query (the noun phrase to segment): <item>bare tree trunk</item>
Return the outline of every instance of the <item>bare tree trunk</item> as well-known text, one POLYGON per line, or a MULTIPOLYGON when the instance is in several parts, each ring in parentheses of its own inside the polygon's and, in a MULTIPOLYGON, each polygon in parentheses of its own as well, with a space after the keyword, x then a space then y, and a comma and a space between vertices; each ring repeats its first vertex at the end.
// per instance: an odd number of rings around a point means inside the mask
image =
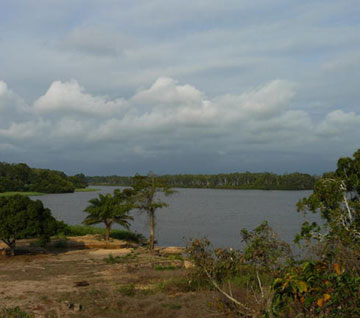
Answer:
POLYGON ((105 223, 106 227, 105 240, 108 241, 109 241, 110 237, 111 226, 111 222, 108 221, 105 223))
POLYGON ((10 246, 11 256, 15 256, 15 242, 10 246))
POLYGON ((8 240, 4 241, 8 246, 10 249, 10 254, 11 256, 15 256, 15 252, 16 242, 15 240, 11 241, 6 241, 8 240))
POLYGON ((152 210, 150 211, 149 212, 149 219, 150 227, 149 244, 151 254, 154 254, 154 245, 155 227, 155 222, 154 217, 155 219, 154 211, 152 210))

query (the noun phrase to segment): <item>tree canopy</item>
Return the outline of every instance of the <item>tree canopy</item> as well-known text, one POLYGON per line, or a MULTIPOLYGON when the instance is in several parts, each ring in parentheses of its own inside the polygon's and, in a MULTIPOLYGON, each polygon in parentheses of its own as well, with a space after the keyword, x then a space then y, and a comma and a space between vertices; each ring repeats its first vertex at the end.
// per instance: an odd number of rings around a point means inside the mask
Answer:
POLYGON ((87 187, 87 183, 84 174, 79 174, 70 177, 60 171, 44 169, 39 169, 31 168, 24 163, 12 164, 0 162, 0 192, 20 191, 24 192, 31 191, 47 193, 65 193, 74 192, 75 188, 83 188, 87 187))
POLYGON ((4 197, 0 197, 0 239, 8 245, 11 251, 14 256, 16 240, 30 238, 39 237, 44 241, 48 240, 50 236, 55 234, 57 231, 58 223, 52 215, 50 210, 44 207, 41 201, 39 200, 34 201, 25 196, 15 195, 16 196, 4 197))
MULTIPOLYGON (((210 175, 202 174, 191 174, 167 175, 161 176, 162 180, 172 187, 183 188, 204 188, 227 189, 252 189, 275 190, 302 190, 313 189, 316 177, 302 173, 293 173, 281 175, 266 172, 258 173, 243 172, 243 173, 214 174, 210 175)), ((93 177, 87 177, 88 182, 94 184, 101 184, 131 186, 135 181, 135 177, 111 176, 95 176, 93 177)))
POLYGON ((351 247, 355 247, 360 248, 360 150, 354 153, 353 158, 347 157, 338 159, 337 168, 335 172, 325 174, 316 182, 313 194, 308 197, 301 200, 297 206, 299 211, 317 213, 319 213, 324 222, 323 226, 313 223, 304 223, 300 235, 297 236, 297 241, 304 239, 316 239, 327 244, 341 246, 347 250, 351 247))

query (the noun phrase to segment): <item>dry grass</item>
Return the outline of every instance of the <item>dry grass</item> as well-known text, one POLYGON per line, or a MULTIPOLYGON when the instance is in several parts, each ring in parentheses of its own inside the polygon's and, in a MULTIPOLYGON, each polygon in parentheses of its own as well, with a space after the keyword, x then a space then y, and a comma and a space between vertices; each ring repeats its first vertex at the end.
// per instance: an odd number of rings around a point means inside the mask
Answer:
POLYGON ((209 304, 215 301, 215 293, 208 291, 194 291, 188 282, 186 269, 181 268, 182 261, 169 258, 149 255, 145 249, 136 249, 136 257, 123 258, 121 262, 108 263, 103 253, 96 253, 92 250, 65 251, 60 253, 29 255, 21 255, 13 257, 0 256, 0 308, 18 306, 23 310, 29 313, 34 313, 36 317, 77 317, 81 318, 92 317, 113 318, 124 317, 132 318, 149 317, 210 317, 214 314, 209 304), (67 308, 65 304, 82 304, 82 310, 77 312, 72 308, 67 308))

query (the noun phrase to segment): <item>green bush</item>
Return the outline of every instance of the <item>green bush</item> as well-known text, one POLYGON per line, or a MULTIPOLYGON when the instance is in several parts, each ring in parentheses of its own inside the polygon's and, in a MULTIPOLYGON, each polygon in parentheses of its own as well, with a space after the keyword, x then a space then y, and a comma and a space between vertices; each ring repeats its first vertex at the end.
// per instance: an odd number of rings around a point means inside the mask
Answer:
POLYGON ((272 301, 271 312, 274 317, 287 317, 292 314, 297 316, 301 314, 305 317, 310 317, 333 318, 342 317, 351 318, 360 317, 360 277, 349 272, 340 264, 336 263, 332 264, 322 261, 311 262, 306 260, 302 265, 295 266, 291 266, 285 269, 280 277, 274 280, 272 286, 274 293, 272 301))

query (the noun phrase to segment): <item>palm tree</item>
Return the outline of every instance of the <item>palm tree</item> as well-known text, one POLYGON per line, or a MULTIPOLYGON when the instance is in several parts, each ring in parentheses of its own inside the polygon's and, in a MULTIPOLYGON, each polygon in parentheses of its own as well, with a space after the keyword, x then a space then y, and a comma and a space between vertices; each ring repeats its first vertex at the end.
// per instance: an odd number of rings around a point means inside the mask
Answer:
POLYGON ((89 200, 90 205, 83 211, 89 213, 82 223, 88 225, 96 224, 102 222, 106 225, 105 240, 108 241, 110 236, 111 227, 113 223, 119 224, 127 229, 128 229, 130 225, 128 220, 133 220, 132 216, 128 215, 129 211, 133 208, 133 203, 132 205, 131 198, 132 192, 127 189, 123 191, 114 191, 114 196, 110 194, 102 195, 104 194, 99 194, 99 198, 96 198, 89 200))

